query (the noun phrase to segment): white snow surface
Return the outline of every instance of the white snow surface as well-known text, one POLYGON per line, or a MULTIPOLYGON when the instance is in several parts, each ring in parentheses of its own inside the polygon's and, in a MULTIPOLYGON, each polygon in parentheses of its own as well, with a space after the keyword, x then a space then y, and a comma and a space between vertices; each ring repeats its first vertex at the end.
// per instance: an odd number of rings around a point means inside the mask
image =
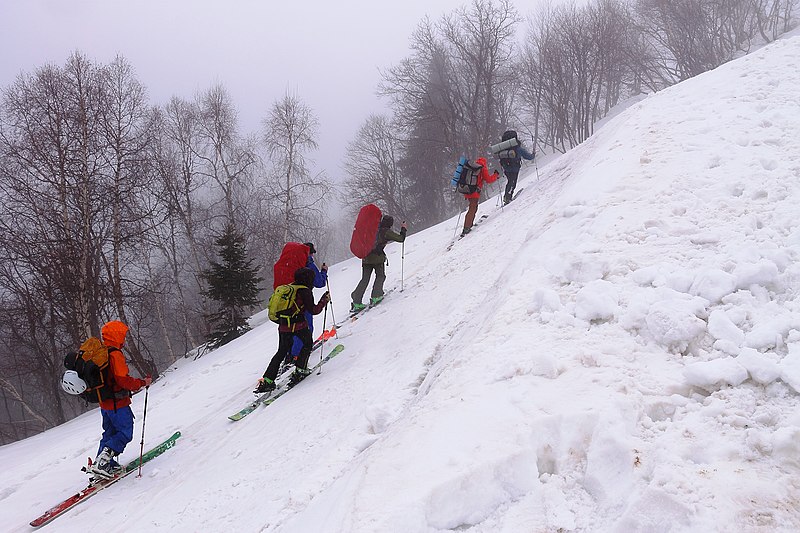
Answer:
MULTIPOLYGON (((800 38, 794 36, 633 104, 578 148, 525 174, 519 199, 501 210, 493 197, 479 208, 490 217, 447 251, 458 225, 455 218, 389 247, 388 288, 395 288, 381 305, 339 330, 346 351, 281 399, 236 423, 226 419, 252 398, 250 391, 277 347, 276 327, 257 314, 252 332, 197 360, 185 359, 150 387, 145 440, 151 446, 178 429, 183 433, 176 447, 144 467, 144 477, 130 476, 42 529, 51 531, 432 532, 787 532, 800 530, 800 82, 800 38)), ((95 410, 43 434, 0 448, 3 468, 0 501, 3 524, 8 531, 29 531, 28 522, 82 486, 84 457, 96 454, 101 415, 95 410)), ((361 269, 358 259, 332 266, 330 279, 336 319, 344 320, 361 269)), ((144 395, 134 397, 136 432, 122 459, 138 457, 144 395)))

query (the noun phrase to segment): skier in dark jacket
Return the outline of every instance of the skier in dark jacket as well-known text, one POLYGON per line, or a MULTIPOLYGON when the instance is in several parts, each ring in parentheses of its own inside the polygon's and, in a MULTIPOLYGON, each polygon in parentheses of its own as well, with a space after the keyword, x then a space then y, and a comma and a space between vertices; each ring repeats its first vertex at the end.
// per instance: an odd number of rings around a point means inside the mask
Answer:
POLYGON ((517 136, 517 132, 513 130, 507 130, 502 137, 502 142, 512 138, 516 139, 518 144, 514 147, 500 153, 500 163, 507 178, 507 183, 505 188, 504 203, 507 204, 513 199, 513 195, 517 182, 518 176, 521 166, 521 159, 534 160, 534 155, 530 153, 523 147, 521 142, 517 136))
POLYGON ((325 292, 318 302, 314 305, 312 288, 314 279, 314 271, 304 266, 295 272, 295 284, 303 286, 295 292, 295 300, 297 307, 297 312, 289 318, 282 318, 278 326, 279 338, 278 350, 271 360, 258 385, 254 392, 258 393, 269 392, 275 389, 275 380, 282 361, 289 355, 295 336, 302 341, 303 345, 295 364, 295 370, 291 377, 290 386, 297 384, 309 374, 308 363, 313 341, 304 312, 308 310, 315 315, 320 313, 326 306, 329 300, 329 293, 325 292))
POLYGON ((404 242, 408 226, 403 221, 399 234, 392 230, 394 219, 388 215, 384 215, 381 220, 376 237, 376 244, 369 254, 362 261, 362 277, 356 288, 351 294, 352 300, 351 311, 359 311, 367 307, 361 303, 374 269, 375 277, 371 293, 370 305, 375 305, 381 301, 384 295, 383 286, 386 278, 385 271, 385 266, 387 259, 384 249, 390 240, 398 242, 404 242))

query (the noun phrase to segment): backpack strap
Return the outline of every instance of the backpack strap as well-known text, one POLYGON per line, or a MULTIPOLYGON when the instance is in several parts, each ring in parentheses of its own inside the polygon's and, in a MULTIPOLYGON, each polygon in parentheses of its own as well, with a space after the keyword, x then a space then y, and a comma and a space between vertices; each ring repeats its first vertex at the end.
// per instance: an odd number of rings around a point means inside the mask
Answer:
POLYGON ((308 289, 308 286, 293 283, 289 285, 294 288, 293 303, 295 309, 294 313, 287 309, 281 312, 278 316, 279 324, 283 324, 287 326, 292 326, 306 319, 303 315, 297 302, 297 293, 302 289, 308 289), (284 314, 286 313, 292 313, 290 314, 284 314))

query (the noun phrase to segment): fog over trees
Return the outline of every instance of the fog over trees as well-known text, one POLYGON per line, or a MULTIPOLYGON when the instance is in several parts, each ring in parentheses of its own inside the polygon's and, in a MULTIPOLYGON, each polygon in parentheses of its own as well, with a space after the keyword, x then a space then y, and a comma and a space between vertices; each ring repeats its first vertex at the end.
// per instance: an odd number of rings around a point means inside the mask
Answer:
POLYGON ((412 232, 444 220, 463 207, 462 198, 451 191, 450 178, 459 156, 482 157, 505 129, 517 129, 528 147, 539 153, 565 152, 591 136, 596 123, 627 98, 661 89, 705 72, 780 36, 797 25, 797 0, 593 0, 585 5, 560 4, 544 7, 525 18, 510 0, 475 0, 436 20, 425 18, 409 35, 409 55, 397 64, 382 66, 382 83, 375 89, 387 99, 389 113, 367 117, 339 161, 326 162, 326 168, 343 167, 346 179, 335 186, 327 175, 310 175, 308 161, 317 149, 317 114, 295 93, 266 104, 261 132, 241 132, 235 104, 222 83, 186 99, 175 96, 163 105, 153 105, 134 68, 122 55, 104 65, 76 50, 63 65, 34 66, 1 92, 0 110, 0 276, 0 443, 12 442, 68 420, 88 407, 60 390, 64 356, 109 319, 120 319, 132 327, 125 350, 135 374, 155 376, 204 342, 213 327, 207 319, 215 312, 203 274, 216 260, 214 243, 227 231, 240 235, 267 288, 271 285, 272 266, 286 240, 312 241, 325 260, 346 258, 349 223, 357 209, 370 201, 410 224, 412 232), (327 213, 344 209, 348 227, 333 227, 327 213))

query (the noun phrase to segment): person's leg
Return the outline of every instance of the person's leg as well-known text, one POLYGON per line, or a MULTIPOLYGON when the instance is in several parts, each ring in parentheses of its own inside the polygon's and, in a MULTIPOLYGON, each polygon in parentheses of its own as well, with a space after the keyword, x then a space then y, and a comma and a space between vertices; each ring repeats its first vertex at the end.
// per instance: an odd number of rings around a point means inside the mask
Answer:
POLYGON ((469 205, 465 216, 464 227, 464 232, 468 232, 473 225, 475 216, 477 212, 479 198, 468 198, 469 205))
MULTIPOLYGON (((378 265, 374 265, 375 275, 375 280, 372 288, 371 295, 372 299, 381 298, 384 294, 383 286, 386 278, 385 271, 385 265, 386 264, 382 263, 378 265)), ((375 303, 374 301, 371 303, 375 303)))
MULTIPOLYGON (((296 360, 299 355, 302 348, 302 343, 298 337, 294 335, 290 355, 284 363, 289 364, 296 360)), ((313 314, 309 311, 304 311, 304 314, 309 330, 312 334, 313 339, 313 314)))
POLYGON ((102 424, 103 433, 99 445, 97 455, 99 455, 112 439, 116 431, 110 415, 111 412, 101 408, 102 424))
POLYGON ((518 172, 506 172, 507 182, 505 190, 505 194, 504 199, 507 204, 513 198, 513 194, 515 189, 518 177, 518 172))
POLYGON ((308 366, 308 362, 313 344, 313 339, 311 331, 307 329, 296 331, 294 335, 296 339, 299 339, 302 344, 302 348, 298 357, 296 365, 296 369, 307 370, 308 366))
POLYGON ((362 277, 354 291, 351 294, 352 302, 357 304, 361 304, 365 292, 368 284, 370 280, 372 269, 372 265, 362 264, 362 277))
POLYGON ((130 405, 113 410, 106 411, 109 419, 114 428, 114 432, 106 442, 106 446, 112 450, 118 455, 122 453, 127 445, 133 440, 134 422, 134 416, 130 405))
POLYGON ((271 382, 275 381, 281 362, 290 352, 294 334, 290 332, 279 332, 279 343, 277 351, 271 360, 266 370, 263 375, 263 378, 271 382))

